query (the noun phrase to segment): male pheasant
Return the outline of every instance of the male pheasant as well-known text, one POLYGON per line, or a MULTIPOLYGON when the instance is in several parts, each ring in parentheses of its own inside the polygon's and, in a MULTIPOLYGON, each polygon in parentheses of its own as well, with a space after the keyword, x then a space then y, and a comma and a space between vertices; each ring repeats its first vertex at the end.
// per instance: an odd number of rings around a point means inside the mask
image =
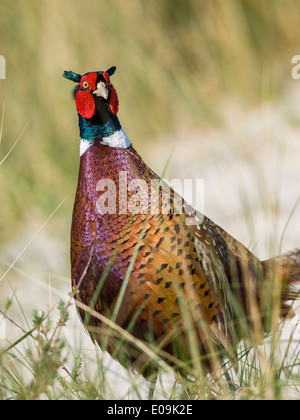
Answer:
POLYGON ((106 71, 90 72, 82 75, 69 71, 64 72, 64 77, 76 82, 74 94, 78 115, 81 141, 79 178, 73 213, 71 237, 71 254, 72 282, 78 301, 82 303, 79 309, 80 315, 94 340, 122 363, 130 366, 147 376, 156 368, 149 352, 147 357, 135 340, 121 342, 113 328, 106 325, 105 319, 110 319, 140 341, 149 344, 153 351, 174 367, 188 373, 193 361, 201 359, 205 368, 214 369, 217 354, 234 354, 234 344, 255 329, 258 321, 263 330, 268 330, 274 296, 279 296, 279 317, 293 316, 293 310, 286 302, 299 296, 292 286, 300 279, 300 249, 267 261, 260 261, 244 246, 206 217, 196 211, 172 190, 170 195, 167 186, 144 162, 132 146, 117 117, 119 103, 117 93, 110 80, 115 71, 114 66, 106 71), (90 307, 103 317, 92 314, 85 307, 90 307))

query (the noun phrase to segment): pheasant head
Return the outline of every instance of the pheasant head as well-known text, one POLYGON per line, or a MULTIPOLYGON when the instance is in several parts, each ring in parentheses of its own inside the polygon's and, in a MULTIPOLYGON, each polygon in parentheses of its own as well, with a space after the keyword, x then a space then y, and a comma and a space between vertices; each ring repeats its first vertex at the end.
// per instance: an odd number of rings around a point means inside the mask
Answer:
POLYGON ((119 105, 118 95, 109 78, 115 73, 116 67, 114 66, 105 71, 91 72, 81 75, 72 71, 64 71, 63 76, 77 84, 73 92, 79 119, 80 136, 87 148, 93 142, 98 139, 105 139, 104 143, 108 144, 111 140, 115 142, 117 147, 124 147, 117 144, 124 144, 126 148, 130 143, 127 137, 124 143, 124 134, 117 116, 119 105), (114 139, 106 139, 115 134, 114 139))

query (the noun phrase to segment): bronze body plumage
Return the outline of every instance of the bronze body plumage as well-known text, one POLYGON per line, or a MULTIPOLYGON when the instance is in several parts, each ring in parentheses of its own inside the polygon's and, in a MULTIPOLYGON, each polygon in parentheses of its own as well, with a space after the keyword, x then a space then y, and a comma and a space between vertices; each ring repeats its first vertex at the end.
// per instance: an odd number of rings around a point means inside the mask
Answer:
MULTIPOLYGON (((153 212, 151 197, 152 180, 161 180, 143 161, 125 137, 116 117, 116 94, 110 82, 111 69, 106 72, 89 73, 83 76, 70 72, 64 73, 66 77, 78 83, 75 94, 83 146, 72 222, 71 245, 72 282, 78 300, 114 321, 137 338, 180 360, 189 360, 193 358, 191 337, 196 340, 199 354, 204 356, 204 364, 211 369, 210 353, 214 349, 224 349, 232 353, 233 327, 239 339, 244 336, 243 325, 245 321, 251 327, 253 306, 258 310, 263 325, 268 311, 269 299, 263 300, 264 293, 270 286, 276 271, 281 273, 282 280, 281 301, 281 315, 286 317, 289 311, 286 300, 296 298, 296 294, 289 292, 289 284, 300 279, 300 252, 297 250, 280 258, 264 262, 259 261, 250 251, 207 218, 198 213, 172 192, 168 203, 163 198, 164 184, 160 184, 161 194, 155 198, 159 211, 153 212), (146 194, 140 194, 145 185, 131 183, 136 179, 146 181, 146 194), (99 206, 100 200, 109 210, 105 215, 99 206), (176 203, 182 203, 182 212, 176 213, 176 203), (114 185, 115 189, 104 188, 101 180, 108 185, 114 185), (91 105, 90 97, 95 102, 95 108, 86 110, 91 105), (128 204, 131 199, 136 206, 136 212, 128 204), (125 181, 120 178, 120 174, 126 174, 125 181), (118 298, 120 291, 123 297, 119 303, 118 298)), ((147 376, 151 365, 136 346, 123 343, 122 351, 104 323, 80 308, 80 315, 86 322, 92 337, 122 363, 131 365, 147 376)))

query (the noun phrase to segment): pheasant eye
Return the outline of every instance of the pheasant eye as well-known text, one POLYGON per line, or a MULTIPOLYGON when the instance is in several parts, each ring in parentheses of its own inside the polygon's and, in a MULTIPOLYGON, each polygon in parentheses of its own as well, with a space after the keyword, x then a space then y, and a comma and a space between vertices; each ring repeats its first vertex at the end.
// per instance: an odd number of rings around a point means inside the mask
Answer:
POLYGON ((84 90, 88 89, 89 85, 87 81, 83 81, 82 85, 82 89, 84 90))

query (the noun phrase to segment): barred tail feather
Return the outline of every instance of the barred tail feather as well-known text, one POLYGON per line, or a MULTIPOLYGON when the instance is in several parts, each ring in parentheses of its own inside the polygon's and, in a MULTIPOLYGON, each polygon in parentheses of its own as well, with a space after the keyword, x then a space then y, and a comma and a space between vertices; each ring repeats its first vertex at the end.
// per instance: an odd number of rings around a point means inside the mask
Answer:
POLYGON ((271 269, 275 275, 281 277, 282 287, 282 301, 281 314, 283 318, 288 317, 294 316, 294 313, 290 305, 285 302, 290 301, 294 301, 300 298, 300 293, 299 286, 297 289, 297 284, 300 285, 300 249, 295 249, 281 255, 262 262, 267 279, 271 269))

